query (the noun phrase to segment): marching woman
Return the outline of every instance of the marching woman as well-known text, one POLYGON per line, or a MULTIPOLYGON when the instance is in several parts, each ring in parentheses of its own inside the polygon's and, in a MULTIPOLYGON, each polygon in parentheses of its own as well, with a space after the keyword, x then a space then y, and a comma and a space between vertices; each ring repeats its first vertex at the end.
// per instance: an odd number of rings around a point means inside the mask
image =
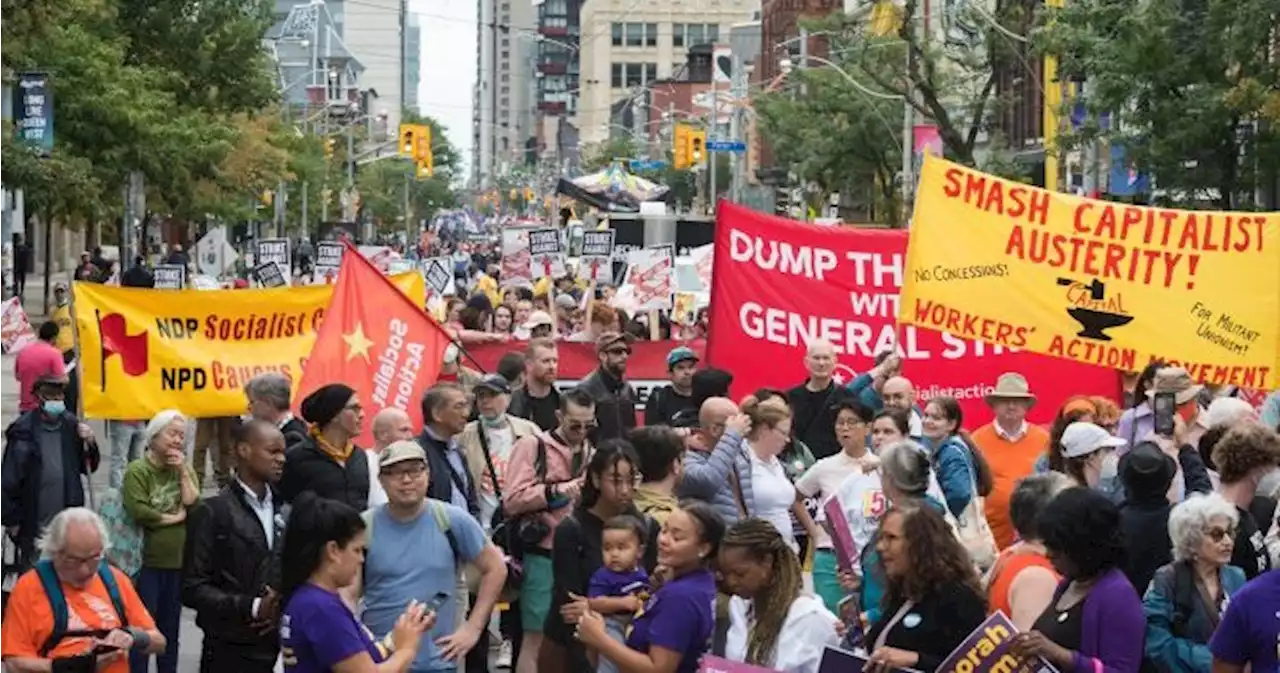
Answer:
POLYGON ((613 640, 608 633, 603 616, 593 611, 585 612, 577 625, 576 637, 585 645, 616 664, 621 673, 695 673, 713 632, 716 583, 711 567, 724 534, 724 521, 711 506, 695 501, 669 514, 658 537, 658 564, 666 571, 667 579, 645 605, 643 614, 636 618, 625 644, 613 640))
POLYGON ((729 603, 729 622, 725 652, 726 659, 792 673, 817 673, 825 646, 841 642, 836 629, 838 618, 824 607, 821 600, 804 592, 801 563, 772 524, 757 518, 747 518, 733 525, 726 534, 720 548, 718 566, 728 590, 733 595, 729 603))
POLYGON ((864 641, 870 654, 867 671, 884 672, 904 668, 932 671, 986 618, 986 605, 973 564, 941 512, 917 501, 906 505, 897 505, 884 516, 876 545, 887 584, 880 616, 867 633, 864 641))
POLYGON ((412 665, 422 641, 422 634, 430 630, 435 620, 435 614, 416 601, 410 603, 398 620, 392 632, 379 641, 363 626, 339 594, 339 590, 353 585, 362 569, 366 542, 365 525, 359 512, 342 502, 320 498, 308 492, 296 499, 286 526, 281 558, 283 611, 280 626, 282 657, 285 673, 404 673, 412 665))

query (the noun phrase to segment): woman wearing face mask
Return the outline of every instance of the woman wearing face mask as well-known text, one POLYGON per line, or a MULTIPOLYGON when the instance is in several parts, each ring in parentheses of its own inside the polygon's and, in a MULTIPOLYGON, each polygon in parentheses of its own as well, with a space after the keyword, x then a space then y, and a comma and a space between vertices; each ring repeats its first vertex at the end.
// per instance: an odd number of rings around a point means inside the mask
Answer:
POLYGON ((657 563, 666 571, 667 579, 648 601, 643 612, 633 623, 631 632, 625 644, 616 642, 609 636, 602 616, 593 611, 587 611, 577 625, 576 636, 582 643, 617 664, 622 673, 695 673, 713 631, 716 582, 711 567, 725 530, 723 520, 711 506, 698 502, 691 502, 670 513, 658 537, 657 563))
POLYGON ((814 597, 804 593, 800 560, 786 545, 782 537, 770 523, 749 517, 733 525, 726 534, 720 548, 718 566, 728 591, 733 595, 729 603, 729 622, 725 652, 726 659, 792 673, 816 673, 825 647, 839 645, 840 637, 835 629, 839 620, 814 597))
POLYGON ((1116 449, 1125 445, 1125 440, 1112 436, 1096 424, 1084 422, 1075 422, 1066 427, 1060 440, 1063 471, 1078 486, 1099 490, 1101 483, 1114 481, 1117 473, 1118 459, 1116 455, 1116 449))

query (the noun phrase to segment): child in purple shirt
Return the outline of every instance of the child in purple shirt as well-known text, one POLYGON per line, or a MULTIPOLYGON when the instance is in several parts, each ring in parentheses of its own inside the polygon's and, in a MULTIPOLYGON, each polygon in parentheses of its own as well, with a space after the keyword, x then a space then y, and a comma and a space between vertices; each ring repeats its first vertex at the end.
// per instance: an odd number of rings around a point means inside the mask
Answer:
MULTIPOLYGON (((602 554, 604 563, 591 577, 588 584, 588 603, 591 609, 605 616, 607 629, 611 637, 618 642, 625 642, 626 633, 631 621, 647 599, 651 587, 648 574, 640 564, 643 555, 644 541, 648 536, 643 523, 633 515, 621 515, 608 520, 603 527, 602 554)), ((617 673, 618 667, 606 658, 598 658, 597 673, 617 673)))

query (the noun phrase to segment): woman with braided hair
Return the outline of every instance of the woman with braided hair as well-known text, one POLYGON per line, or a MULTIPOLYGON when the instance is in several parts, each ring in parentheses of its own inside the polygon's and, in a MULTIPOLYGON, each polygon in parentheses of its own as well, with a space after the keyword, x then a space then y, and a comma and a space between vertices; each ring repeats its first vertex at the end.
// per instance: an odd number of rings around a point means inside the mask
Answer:
POLYGON ((732 595, 729 604, 729 626, 725 648, 726 659, 793 673, 812 673, 817 672, 825 645, 839 645, 840 639, 836 627, 839 619, 824 607, 820 598, 804 593, 800 561, 774 525, 761 518, 746 518, 731 526, 721 543, 718 559, 725 586, 732 595))

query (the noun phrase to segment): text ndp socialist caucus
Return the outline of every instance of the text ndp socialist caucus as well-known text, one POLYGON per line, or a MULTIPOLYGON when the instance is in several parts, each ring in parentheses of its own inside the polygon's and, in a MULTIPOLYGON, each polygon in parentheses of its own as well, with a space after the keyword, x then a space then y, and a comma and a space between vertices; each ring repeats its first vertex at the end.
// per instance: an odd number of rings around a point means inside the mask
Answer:
POLYGON ((1280 214, 1172 210, 1107 202, 1052 192, 992 176, 929 156, 921 173, 899 311, 902 322, 1115 369, 1137 372, 1156 359, 1186 367, 1196 379, 1255 388, 1272 388, 1280 352, 1280 214))
MULTIPOLYGON (((243 385, 251 378, 265 372, 278 372, 297 382, 314 347, 334 286, 310 286, 255 290, 148 290, 76 283, 74 309, 80 343, 84 413, 91 418, 124 419, 148 418, 164 408, 178 408, 196 417, 234 416, 244 411, 243 385)), ((425 291, 420 273, 400 274, 391 279, 402 292, 421 298, 425 291)))

